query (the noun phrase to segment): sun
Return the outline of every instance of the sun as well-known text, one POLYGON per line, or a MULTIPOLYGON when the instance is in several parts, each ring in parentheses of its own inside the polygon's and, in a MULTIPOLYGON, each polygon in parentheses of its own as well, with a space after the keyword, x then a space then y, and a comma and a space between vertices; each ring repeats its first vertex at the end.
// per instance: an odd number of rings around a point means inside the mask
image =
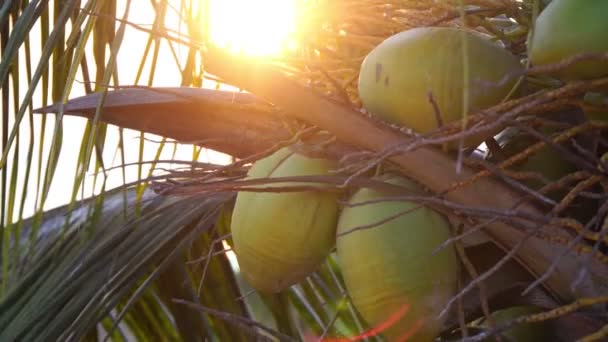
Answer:
POLYGON ((233 52, 254 56, 262 56, 277 55, 296 46, 292 36, 296 28, 297 14, 297 0, 210 0, 209 7, 209 36, 212 42, 223 48, 226 48, 233 52))

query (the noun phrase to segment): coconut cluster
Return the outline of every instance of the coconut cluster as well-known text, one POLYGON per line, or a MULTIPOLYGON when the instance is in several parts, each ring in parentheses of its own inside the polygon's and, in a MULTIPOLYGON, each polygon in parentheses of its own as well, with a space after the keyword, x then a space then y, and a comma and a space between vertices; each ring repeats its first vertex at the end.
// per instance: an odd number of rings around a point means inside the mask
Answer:
MULTIPOLYGON (((323 184, 287 181, 259 186, 266 188, 300 185, 310 189, 285 192, 240 192, 237 197, 231 224, 235 252, 243 275, 252 286, 261 292, 279 292, 303 280, 318 268, 335 247, 346 287, 355 306, 370 327, 379 326, 396 317, 397 322, 381 332, 390 341, 431 341, 439 335, 445 322, 437 316, 456 292, 460 265, 454 248, 450 243, 437 250, 453 233, 449 220, 436 210, 415 202, 391 199, 391 195, 373 188, 362 188, 348 195, 347 205, 341 208, 338 203, 342 195, 323 184)), ((368 112, 385 121, 409 128, 421 134, 430 132, 445 124, 462 119, 464 113, 490 107, 517 93, 517 77, 504 77, 524 74, 524 61, 487 37, 461 28, 423 27, 408 30, 391 36, 370 52, 361 65, 358 86, 360 99, 368 112)), ((608 1, 553 0, 536 20, 534 33, 528 41, 530 62, 535 66, 550 64, 583 52, 608 53, 608 19, 608 1), (565 16, 571 25, 564 26, 565 16)), ((338 166, 334 161, 312 156, 286 147, 256 162, 249 171, 247 179, 328 175, 338 166)), ((562 159, 548 149, 520 165, 518 170, 540 172, 555 180, 573 170, 571 165, 554 166, 562 159)), ((606 59, 575 63, 555 75, 565 79, 593 77, 608 74, 606 59)), ((406 193, 423 193, 422 189, 401 175, 385 174, 375 179, 399 187, 406 193)), ((504 153, 525 140, 518 132, 498 135, 504 153)), ((467 140, 466 144, 473 147, 490 137, 480 136, 467 140)), ((510 333, 522 336, 526 329, 510 333)), ((514 313, 529 312, 523 309, 514 313)))
MULTIPOLYGON (((412 330, 414 336, 423 340, 431 339, 440 332, 444 320, 437 320, 436 316, 455 292, 458 276, 458 259, 451 245, 434 254, 434 251, 452 235, 449 221, 439 212, 412 202, 391 200, 390 194, 370 188, 359 189, 350 196, 348 205, 339 210, 338 195, 325 185, 308 182, 280 182, 257 186, 267 188, 305 186, 307 190, 284 192, 240 192, 237 197, 231 225, 234 248, 243 277, 258 291, 270 293, 278 292, 305 279, 322 263, 335 246, 343 277, 353 303, 370 326, 376 326, 398 314, 398 322, 382 332, 386 337, 398 339, 412 330)), ((331 160, 312 157, 286 147, 255 163, 248 172, 248 180, 269 178, 328 175, 336 164, 331 160)), ((423 190, 409 180, 397 175, 386 174, 375 179, 394 185, 408 192, 419 193, 423 190)))

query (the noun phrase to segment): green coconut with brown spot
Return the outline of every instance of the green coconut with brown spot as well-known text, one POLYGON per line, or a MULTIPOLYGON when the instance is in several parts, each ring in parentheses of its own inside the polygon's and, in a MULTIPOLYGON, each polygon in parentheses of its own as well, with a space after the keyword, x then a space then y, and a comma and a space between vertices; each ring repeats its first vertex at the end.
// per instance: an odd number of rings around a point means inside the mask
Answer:
MULTIPOLYGON (((327 256, 335 244, 335 231, 338 214, 337 193, 325 191, 275 192, 242 192, 238 193, 232 217, 231 228, 235 253, 243 276, 254 288, 262 292, 278 292, 302 280, 314 271, 327 256)), ((326 175, 337 165, 331 160, 307 156, 288 148, 284 148, 267 157, 254 163, 248 173, 247 179, 320 175, 326 175)), ((283 182, 261 185, 260 187, 312 186, 323 189, 326 185, 303 182, 283 182)))
MULTIPOLYGON (((389 37, 370 52, 362 62, 358 83, 359 96, 365 108, 372 113, 389 122, 408 127, 419 133, 425 133, 438 129, 437 110, 443 124, 463 118, 463 96, 465 63, 462 52, 466 45, 469 58, 468 68, 469 72, 468 95, 470 112, 493 106, 501 102, 516 84, 517 77, 505 78, 522 72, 523 68, 518 58, 496 43, 476 33, 455 28, 439 27, 421 27, 408 30, 389 37), (431 95, 437 109, 429 99, 431 95)), ((474 143, 482 141, 484 137, 479 137, 474 143)))
MULTIPOLYGON (((436 211, 427 207, 419 207, 416 203, 404 201, 389 201, 385 198, 391 195, 371 188, 359 189, 350 199, 349 204, 362 204, 343 208, 338 223, 337 254, 347 290, 355 306, 370 327, 380 327, 395 320, 392 325, 381 333, 390 341, 399 341, 413 333, 407 341, 430 341, 439 334, 445 320, 436 318, 456 290, 459 266, 456 254, 451 244, 434 255, 434 250, 450 236, 450 222, 436 211), (379 223, 400 213, 406 213, 386 222, 379 223), (353 230, 353 229, 381 223, 371 228, 353 230)), ((416 191, 421 191, 414 183, 401 177, 385 176, 379 179, 416 191)))

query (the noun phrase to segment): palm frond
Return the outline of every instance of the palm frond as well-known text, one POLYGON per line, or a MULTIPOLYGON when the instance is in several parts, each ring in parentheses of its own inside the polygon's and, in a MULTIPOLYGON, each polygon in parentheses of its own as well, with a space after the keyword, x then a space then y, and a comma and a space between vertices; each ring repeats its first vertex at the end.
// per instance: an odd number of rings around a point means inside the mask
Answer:
MULTIPOLYGON (((605 149, 606 122, 588 121, 580 111, 585 93, 606 91, 607 77, 567 83, 551 78, 550 71, 564 67, 564 62, 543 68, 530 67, 521 75, 505 75, 518 78, 527 87, 496 106, 467 114, 465 120, 447 124, 424 136, 387 124, 363 111, 356 84, 361 62, 372 48, 394 33, 420 26, 462 26, 493 38, 522 60, 527 60, 526 39, 534 29, 534 21, 548 1, 483 0, 415 1, 307 1, 300 7, 303 24, 296 32, 298 48, 276 58, 254 58, 234 55, 213 45, 209 36, 209 1, 167 0, 153 2, 102 0, 4 1, 0 6, 2 116, 0 282, 0 340, 169 340, 202 341, 278 340, 282 341, 354 338, 378 341, 349 298, 334 252, 305 280, 277 294, 258 293, 244 279, 232 253, 231 212, 236 191, 310 191, 308 186, 260 189, 260 185, 288 181, 324 183, 334 191, 346 193, 363 186, 378 187, 393 195, 388 201, 414 201, 447 214, 459 229, 443 246, 455 245, 461 263, 459 290, 442 312, 448 315, 441 338, 448 340, 466 337, 466 323, 512 305, 537 305, 548 312, 518 319, 482 332, 469 340, 492 336, 518 322, 550 320, 554 339, 605 338, 608 273, 605 162, 599 156, 605 149), (242 180, 250 163, 296 141, 340 162, 339 172, 332 176, 276 179, 242 180), (470 150, 451 154, 436 147, 482 132, 499 132, 507 127, 529 132, 537 141, 504 160, 483 158, 470 150), (522 183, 528 178, 510 168, 548 146, 577 167, 575 171, 557 181, 542 180, 545 187, 534 190, 522 183), (367 179, 376 168, 390 168, 426 187, 430 194, 412 194, 401 188, 367 179), (126 37, 139 33, 143 47, 121 64, 126 37), (234 163, 224 166, 201 160, 207 149, 227 154, 234 163), (175 72, 174 87, 157 86, 161 73, 175 72), (191 161, 175 160, 180 144, 189 144, 191 161), (131 20, 131 14, 147 8, 151 14, 144 24, 131 20), (551 136, 542 131, 553 119, 564 129, 551 136), (45 210, 58 194, 69 204, 53 210, 45 210), (227 84, 248 92, 210 90, 227 84), (81 130, 77 132, 65 122, 80 120, 81 130), (136 142, 130 144, 125 132, 136 130, 136 142), (579 215, 581 205, 593 207, 592 214, 579 215), (117 185, 109 173, 120 170, 122 178, 117 185), (556 200, 549 195, 557 190, 566 192, 556 200), (61 165, 68 153, 72 169, 61 165), (157 142, 148 141, 151 133, 160 136, 157 142), (122 74, 133 70, 133 81, 122 74), (177 27, 170 23, 170 16, 177 17, 177 27), (125 156, 132 147, 135 160, 125 156), (126 169, 137 169, 128 178, 126 169)), ((490 153, 501 152, 501 146, 489 138, 490 153)))
MULTIPOLYGON (((230 194, 218 194, 214 196, 202 196, 178 199, 146 196, 141 217, 137 217, 133 210, 134 202, 130 203, 129 212, 124 213, 121 206, 108 207, 96 220, 74 221, 70 226, 68 232, 61 234, 62 219, 58 226, 47 228, 53 231, 45 240, 50 242, 44 248, 39 250, 29 263, 33 265, 45 264, 43 271, 38 267, 24 269, 23 281, 7 297, 2 306, 2 339, 79 339, 116 306, 141 277, 146 276, 145 281, 131 297, 131 301, 135 300, 145 288, 144 284, 149 283, 183 252, 196 236, 214 227, 215 221, 222 204, 230 198, 230 194), (19 306, 11 305, 16 301, 20 302, 19 306)), ((115 201, 121 201, 120 192, 113 197, 115 201)), ((121 313, 130 308, 127 304, 121 313)), ((88 210, 82 209, 85 216, 88 210)))

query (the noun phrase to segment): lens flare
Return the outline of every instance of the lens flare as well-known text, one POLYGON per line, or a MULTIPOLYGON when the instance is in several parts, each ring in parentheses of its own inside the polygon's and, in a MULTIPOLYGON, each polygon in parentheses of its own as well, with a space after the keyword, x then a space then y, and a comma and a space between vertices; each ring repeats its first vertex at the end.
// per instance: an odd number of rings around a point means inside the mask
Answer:
MULTIPOLYGON (((399 320, 407 314, 410 308, 410 305, 406 303, 388 317, 385 321, 378 324, 362 334, 353 337, 343 338, 325 338, 321 339, 310 336, 305 340, 308 342, 353 342, 377 336, 394 325, 399 323, 399 320)), ((423 322, 420 318, 414 322, 412 326, 403 333, 397 340, 399 342, 406 342, 420 329, 423 323, 423 322)))
POLYGON ((294 42, 290 37, 296 29, 297 13, 296 0, 211 0, 209 4, 209 33, 211 41, 221 47, 226 48, 235 53, 257 56, 277 55, 290 48, 294 48, 294 42))

